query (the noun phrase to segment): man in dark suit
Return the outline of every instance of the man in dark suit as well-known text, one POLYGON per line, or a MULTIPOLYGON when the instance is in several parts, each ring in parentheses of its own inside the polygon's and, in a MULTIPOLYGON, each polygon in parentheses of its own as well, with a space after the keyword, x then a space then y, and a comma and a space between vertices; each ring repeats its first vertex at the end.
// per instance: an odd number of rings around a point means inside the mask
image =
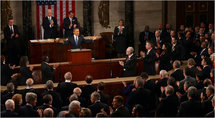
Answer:
POLYGON ((49 57, 48 56, 44 56, 42 60, 43 60, 41 64, 42 79, 42 83, 45 84, 46 82, 46 81, 50 80, 54 81, 54 75, 55 71, 58 66, 59 65, 54 65, 54 67, 52 67, 48 64, 49 60, 49 57))
POLYGON ((153 48, 153 44, 151 42, 147 42, 146 45, 147 53, 146 53, 142 51, 140 53, 141 56, 143 61, 144 61, 144 65, 143 72, 145 72, 149 75, 155 75, 156 73, 155 68, 155 64, 156 56, 155 52, 153 48))
POLYGON ((15 111, 14 113, 15 105, 15 104, 13 100, 12 99, 8 99, 5 103, 6 110, 5 110, 1 112, 1 117, 18 117, 18 115, 15 111))
POLYGON ((107 104, 108 104, 109 96, 110 95, 108 95, 104 93, 103 94, 104 87, 104 85, 105 87, 104 82, 99 82, 97 86, 97 92, 100 94, 101 98, 101 102, 107 104))
POLYGON ((101 98, 99 93, 97 92, 93 92, 91 95, 91 101, 93 104, 88 107, 91 111, 92 113, 92 117, 95 117, 97 113, 101 112, 102 109, 104 109, 104 110, 109 116, 110 113, 108 105, 105 104, 100 101, 100 97, 101 98))
POLYGON ((176 81, 180 81, 184 79, 183 70, 180 69, 180 64, 181 66, 180 61, 176 60, 173 62, 173 67, 174 71, 170 76, 174 77, 176 81))
POLYGON ((179 105, 177 96, 174 95, 174 88, 170 85, 168 85, 165 90, 165 92, 166 98, 162 99, 161 103, 158 105, 157 112, 157 116, 160 117, 175 117, 177 113, 177 109, 178 105, 179 105))
POLYGON ((196 65, 195 67, 196 63, 194 59, 193 58, 189 58, 187 62, 187 67, 190 68, 190 73, 191 71, 190 76, 194 78, 195 78, 197 73, 199 73, 199 71, 196 67, 196 65))
POLYGON ((85 80, 87 84, 88 85, 86 85, 81 88, 82 90, 82 95, 85 99, 86 97, 86 102, 87 102, 86 106, 89 106, 91 103, 90 99, 90 95, 95 91, 96 91, 96 86, 95 86, 91 84, 93 80, 93 77, 91 75, 87 75, 85 78, 85 80))
POLYGON ((198 68, 199 70, 203 75, 203 80, 204 80, 208 78, 212 78, 210 77, 211 67, 209 66, 211 62, 211 59, 208 57, 205 58, 201 60, 203 61, 201 63, 203 67, 203 68, 202 70, 199 66, 198 68))
POLYGON ((133 47, 128 47, 126 50, 126 54, 127 56, 125 61, 123 62, 124 61, 119 61, 119 63, 122 67, 123 65, 123 76, 126 77, 132 76, 136 76, 137 72, 136 67, 137 69, 136 64, 137 66, 137 60, 135 54, 133 54, 134 50, 133 47))
POLYGON ((207 117, 214 117, 215 109, 215 95, 211 100, 213 108, 214 109, 205 115, 207 117))
POLYGON ((119 96, 115 96, 113 99, 113 103, 112 101, 113 108, 116 110, 114 112, 111 108, 110 112, 111 110, 110 115, 112 117, 129 117, 130 116, 129 111, 123 104, 124 102, 123 97, 118 95, 119 96))
POLYGON ((181 60, 181 53, 185 53, 183 52, 181 52, 180 48, 181 50, 181 46, 177 41, 175 37, 173 37, 171 42, 172 44, 171 52, 172 52, 171 56, 172 54, 171 59, 172 61, 179 60, 181 60))
POLYGON ((150 116, 150 113, 152 109, 153 100, 151 91, 147 89, 143 88, 144 84, 144 80, 141 78, 137 78, 136 81, 135 85, 136 89, 136 91, 132 91, 130 95, 130 97, 128 101, 128 103, 129 107, 133 108, 135 106, 133 105, 139 104, 143 106, 147 114, 144 115, 146 116, 150 116))
POLYGON ((96 39, 96 38, 95 36, 92 40, 88 40, 84 39, 84 37, 83 36, 79 36, 80 34, 78 27, 77 29, 76 27, 73 31, 74 35, 69 36, 67 41, 65 42, 61 41, 61 43, 63 43, 67 45, 67 44, 71 44, 71 49, 81 49, 82 47, 82 43, 92 43, 94 39, 95 41, 96 39))
POLYGON ((181 104, 179 108, 178 115, 180 117, 199 117, 203 116, 203 107, 201 103, 198 99, 197 96, 198 96, 198 92, 196 88, 192 86, 193 87, 189 87, 188 92, 188 98, 189 100, 182 103, 181 104))
POLYGON ((63 101, 63 105, 66 105, 70 102, 66 100, 69 98, 68 97, 73 94, 73 92, 74 88, 78 87, 77 84, 71 82, 72 78, 72 76, 71 72, 67 72, 64 76, 65 80, 65 82, 59 83, 56 90, 59 94, 60 92, 61 97, 63 101))
POLYGON ((8 63, 12 65, 18 65, 19 61, 19 34, 20 36, 18 28, 15 24, 14 26, 14 21, 11 17, 8 21, 8 27, 7 25, 4 29, 4 36, 6 40, 7 51, 8 57, 8 63))
POLYGON ((183 41, 183 45, 185 49, 185 55, 186 53, 185 57, 186 55, 185 59, 187 59, 191 57, 190 52, 192 51, 193 43, 193 39, 191 37, 191 32, 189 31, 186 33, 186 37, 183 41))
POLYGON ((192 83, 192 85, 196 86, 196 82, 195 78, 194 78, 190 76, 191 74, 191 72, 189 68, 187 66, 184 70, 184 74, 185 78, 184 79, 180 81, 179 85, 179 89, 183 91, 184 87, 184 83, 187 81, 191 83, 192 83))
POLYGON ((155 33, 155 35, 152 39, 152 41, 154 45, 156 50, 160 51, 162 48, 162 46, 165 42, 164 38, 160 36, 162 35, 161 34, 159 30, 156 30, 155 33))
POLYGON ((43 96, 43 105, 42 105, 38 107, 37 108, 37 109, 41 109, 43 111, 47 108, 51 108, 54 112, 55 115, 53 116, 57 116, 57 111, 58 113, 57 109, 52 106, 53 100, 52 96, 50 94, 46 94, 48 95, 43 96))
POLYGON ((47 91, 46 90, 42 96, 44 96, 48 94, 50 94, 52 96, 53 100, 52 106, 58 109, 60 109, 62 105, 63 101, 61 99, 60 94, 54 91, 53 88, 54 90, 54 85, 52 80, 48 80, 46 83, 46 87, 47 91))
POLYGON ((36 94, 37 96, 37 101, 38 99, 37 105, 40 105, 42 102, 42 97, 38 90, 37 90, 32 87, 34 82, 32 78, 30 78, 26 80, 26 88, 20 91, 21 95, 22 93, 23 100, 23 104, 27 103, 24 101, 26 101, 26 97, 25 97, 28 92, 31 92, 36 94))
POLYGON ((42 112, 41 110, 37 110, 37 112, 34 108, 36 105, 37 99, 37 95, 35 93, 29 92, 27 93, 25 99, 26 97, 26 102, 27 104, 21 107, 19 111, 19 117, 38 117, 42 116, 42 112))
POLYGON ((4 56, 1 56, 1 85, 5 85, 4 86, 11 81, 11 77, 14 72, 15 65, 11 66, 10 64, 6 64, 6 60, 4 56))
POLYGON ((204 114, 206 114, 213 110, 214 109, 212 105, 212 101, 214 96, 214 86, 213 85, 209 85, 206 89, 206 94, 208 99, 204 100, 204 98, 200 98, 202 99, 202 101, 204 108, 204 114))
POLYGON ((74 13, 71 9, 71 11, 69 11, 69 17, 66 17, 63 21, 63 27, 65 31, 64 34, 64 38, 68 38, 69 36, 73 35, 73 29, 75 28, 79 28, 79 24, 77 19, 74 15, 74 13))
POLYGON ((146 42, 151 40, 153 36, 153 33, 149 31, 149 26, 147 25, 146 24, 145 29, 144 31, 140 33, 139 38, 140 44, 141 42, 140 46, 141 50, 145 51, 145 48, 146 42))
POLYGON ((55 38, 57 37, 57 27, 58 27, 56 18, 52 16, 52 12, 51 9, 48 9, 47 12, 47 16, 43 18, 42 27, 43 25, 44 33, 44 39, 55 38))

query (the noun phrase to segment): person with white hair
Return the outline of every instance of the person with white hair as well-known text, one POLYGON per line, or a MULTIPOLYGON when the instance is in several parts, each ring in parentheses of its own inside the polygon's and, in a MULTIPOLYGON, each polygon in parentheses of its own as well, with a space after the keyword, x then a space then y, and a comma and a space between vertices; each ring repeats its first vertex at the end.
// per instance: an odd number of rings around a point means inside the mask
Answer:
POLYGON ((28 78, 26 81, 26 87, 23 91, 22 89, 22 93, 21 91, 23 99, 23 104, 26 104, 26 97, 25 99, 26 93, 31 92, 35 93, 37 95, 37 99, 38 101, 37 105, 40 105, 42 101, 42 97, 38 90, 37 90, 32 87, 34 83, 34 80, 32 78, 28 78))
POLYGON ((54 111, 50 108, 46 108, 43 112, 43 117, 48 117, 51 118, 49 117, 53 118, 54 116, 54 111))
POLYGON ((81 110, 80 102, 76 100, 72 101, 69 105, 69 113, 65 115, 67 116, 65 117, 79 117, 79 114, 81 110))
POLYGON ((161 70, 159 74, 160 74, 160 79, 156 81, 156 85, 158 89, 159 88, 163 87, 163 88, 167 86, 167 81, 169 77, 168 72, 165 70, 161 70))
POLYGON ((77 84, 73 83, 72 82, 72 76, 71 72, 67 72, 66 74, 65 72, 64 79, 65 77, 65 82, 62 82, 58 84, 56 91, 59 93, 60 93, 61 98, 63 101, 63 106, 68 105, 69 103, 68 99, 71 94, 72 96, 74 88, 78 87, 77 84))
POLYGON ((37 111, 33 108, 36 106, 37 100, 37 94, 36 94, 32 92, 28 92, 28 94, 27 92, 25 97, 26 103, 26 105, 22 106, 19 111, 19 116, 22 117, 38 117, 42 116, 42 112, 41 110, 37 110, 37 111))
POLYGON ((123 68, 123 77, 136 76, 137 74, 137 66, 136 68, 137 64, 137 58, 135 54, 134 53, 134 48, 132 47, 128 47, 126 50, 126 54, 127 56, 125 61, 119 61, 119 63, 123 68))
POLYGON ((88 108, 91 110, 92 114, 92 117, 95 117, 97 113, 101 112, 101 109, 105 109, 104 110, 108 115, 110 113, 108 105, 103 103, 100 101, 101 97, 99 93, 97 92, 93 92, 91 95, 91 99, 92 105, 91 104, 88 108))
POLYGON ((166 98, 163 98, 157 108, 157 117, 175 117, 177 113, 177 109, 179 104, 177 96, 174 95, 175 91, 174 93, 174 88, 170 85, 169 85, 165 88, 165 92, 166 98))
POLYGON ((8 99, 5 103, 5 108, 7 109, 1 112, 1 117, 17 117, 18 115, 15 111, 14 113, 15 105, 15 104, 13 100, 12 99, 8 99))

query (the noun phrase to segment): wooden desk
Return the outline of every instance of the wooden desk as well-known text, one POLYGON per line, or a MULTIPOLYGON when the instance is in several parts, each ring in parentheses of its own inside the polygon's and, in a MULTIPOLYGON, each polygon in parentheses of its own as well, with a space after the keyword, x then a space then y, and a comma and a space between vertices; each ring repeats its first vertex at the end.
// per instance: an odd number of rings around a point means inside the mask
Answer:
MULTIPOLYGON (((41 63, 42 61, 42 57, 46 55, 49 56, 50 61, 49 61, 50 63, 59 62, 66 62, 67 60, 67 50, 71 49, 70 48, 70 45, 64 45, 61 43, 56 42, 56 40, 54 39, 48 39, 46 40, 31 40, 29 41, 30 45, 30 59, 29 59, 31 64, 41 63)), ((91 49, 92 51, 92 57, 96 59, 104 59, 105 57, 105 41, 100 37, 99 36, 97 41, 96 39, 93 43, 89 44, 83 44, 82 47, 84 48, 91 49)), ((88 39, 90 39, 93 37, 91 36, 89 36, 84 38, 88 39)), ((64 40, 66 40, 65 38, 64 40)))

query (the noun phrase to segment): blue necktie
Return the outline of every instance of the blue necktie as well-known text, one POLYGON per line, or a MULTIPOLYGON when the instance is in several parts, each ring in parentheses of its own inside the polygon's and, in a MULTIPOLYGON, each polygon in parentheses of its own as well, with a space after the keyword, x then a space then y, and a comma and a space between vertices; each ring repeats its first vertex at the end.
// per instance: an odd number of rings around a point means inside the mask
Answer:
POLYGON ((78 37, 76 37, 75 41, 76 39, 76 45, 78 45, 78 37))

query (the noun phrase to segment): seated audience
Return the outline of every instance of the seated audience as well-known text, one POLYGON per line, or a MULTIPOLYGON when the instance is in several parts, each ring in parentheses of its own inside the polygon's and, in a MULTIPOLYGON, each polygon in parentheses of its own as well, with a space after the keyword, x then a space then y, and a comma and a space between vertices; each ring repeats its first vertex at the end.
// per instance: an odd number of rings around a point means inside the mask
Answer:
POLYGON ((113 99, 113 103, 112 101, 113 108, 116 110, 114 112, 112 108, 110 108, 110 116, 113 117, 129 117, 130 116, 129 111, 123 104, 124 104, 124 100, 123 97, 118 95, 119 96, 115 96, 113 99))
POLYGON ((15 105, 15 104, 13 100, 12 99, 8 99, 5 103, 6 110, 2 111, 1 113, 1 117, 17 117, 18 115, 15 111, 14 113, 15 105))
POLYGON ((36 94, 32 92, 27 92, 25 98, 26 98, 25 101, 26 99, 26 104, 20 108, 19 113, 19 117, 38 117, 42 116, 42 112, 41 110, 37 110, 37 111, 33 108, 36 106, 37 100, 37 94, 36 94))
POLYGON ((190 87, 189 87, 187 91, 188 95, 187 95, 189 100, 181 103, 178 111, 178 116, 181 117, 199 117, 203 116, 203 107, 201 101, 200 103, 200 99, 199 101, 197 97, 198 96, 198 92, 196 88, 192 86, 190 87))
POLYGON ((110 113, 108 105, 105 104, 100 101, 101 98, 99 93, 98 92, 94 92, 91 94, 91 98, 92 106, 91 104, 88 108, 90 109, 92 113, 92 117, 95 117, 97 113, 101 112, 101 111, 103 108, 105 112, 109 115, 110 113))
POLYGON ((81 110, 80 103, 81 102, 75 100, 73 101, 69 104, 69 113, 64 116, 68 117, 79 117, 79 114, 81 110))
POLYGON ((87 106, 91 105, 90 96, 95 90, 96 92, 96 86, 92 85, 93 77, 91 75, 87 75, 85 78, 85 82, 88 84, 86 85, 81 88, 82 90, 82 95, 86 100, 86 106, 87 106))
POLYGON ((12 100, 14 101, 15 105, 14 113, 15 111, 17 114, 20 108, 23 103, 22 96, 21 94, 15 94, 14 96, 13 94, 12 100))
POLYGON ((162 99, 161 103, 158 105, 157 110, 157 116, 160 117, 175 117, 177 113, 177 109, 178 105, 179 105, 177 96, 174 95, 174 88, 172 86, 168 85, 165 90, 165 92, 166 98, 162 99))
POLYGON ((110 95, 106 95, 108 94, 103 93, 104 87, 105 87, 104 82, 99 82, 97 86, 97 91, 100 95, 102 104, 103 103, 108 104, 109 96, 110 95))
POLYGON ((170 76, 174 77, 175 79, 175 81, 180 81, 184 79, 183 71, 184 70, 180 69, 181 64, 179 60, 175 60, 173 63, 173 67, 174 71, 170 76))
POLYGON ((54 84, 52 80, 49 80, 47 81, 45 87, 46 85, 46 90, 43 94, 42 96, 44 96, 48 94, 50 94, 51 95, 53 99, 52 106, 57 109, 60 109, 62 105, 63 102, 60 96, 60 94, 54 91, 54 84))
POLYGON ((73 91, 73 89, 77 87, 77 84, 71 82, 72 80, 72 76, 71 72, 67 72, 64 76, 65 80, 65 82, 62 82, 58 84, 58 85, 56 90, 59 94, 60 92, 61 98, 63 101, 63 105, 65 105, 69 103, 68 101, 67 101, 70 95, 72 95, 73 91))
POLYGON ((92 117, 92 113, 90 109, 88 108, 81 108, 81 110, 79 114, 79 117, 92 117))
POLYGON ((213 110, 205 115, 207 117, 214 117, 214 112, 215 114, 214 110, 215 112, 215 96, 214 96, 211 101, 213 106, 213 110))
POLYGON ((201 98, 204 108, 204 114, 208 113, 213 110, 212 101, 211 100, 213 99, 214 95, 214 86, 213 85, 209 85, 206 89, 206 91, 207 99, 205 99, 202 95, 201 98))
POLYGON ((47 117, 52 118, 54 117, 54 113, 53 109, 49 108, 45 108, 47 109, 44 109, 43 113, 43 117, 47 117))

